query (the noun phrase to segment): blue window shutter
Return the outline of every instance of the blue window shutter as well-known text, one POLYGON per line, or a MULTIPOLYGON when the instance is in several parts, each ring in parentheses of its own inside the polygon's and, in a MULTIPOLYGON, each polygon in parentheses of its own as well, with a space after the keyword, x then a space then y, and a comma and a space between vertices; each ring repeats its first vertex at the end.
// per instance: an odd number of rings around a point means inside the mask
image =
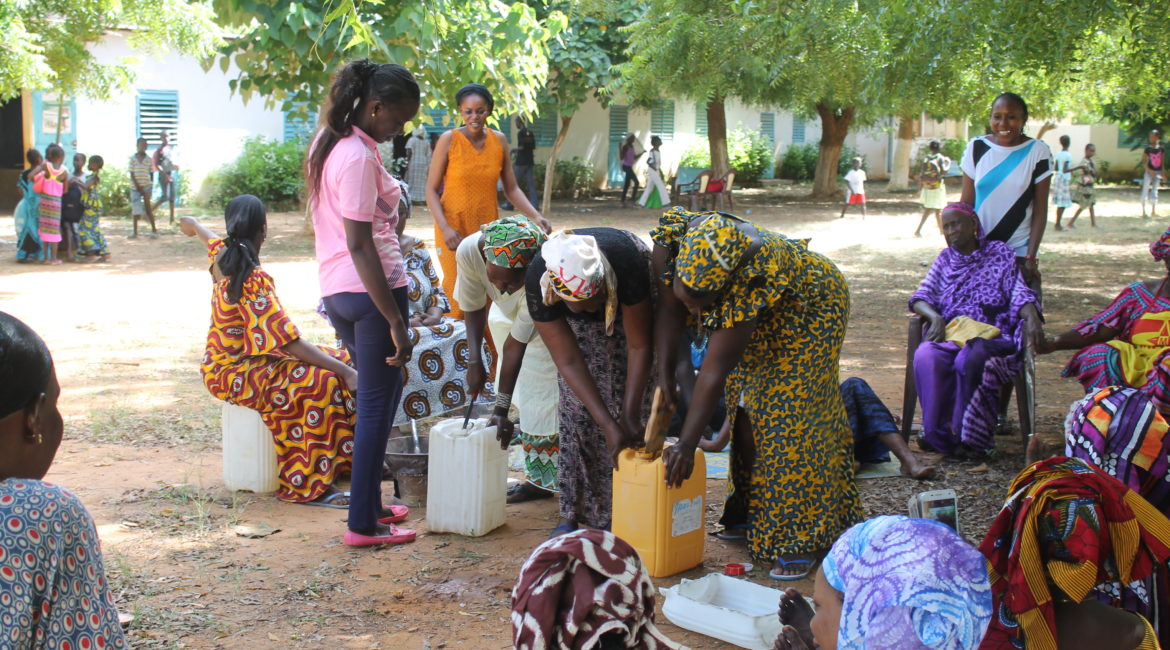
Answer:
POLYGON ((283 130, 282 139, 286 141, 299 139, 304 140, 311 138, 315 131, 315 117, 312 110, 307 102, 295 102, 292 108, 283 112, 283 130))
POLYGON ((673 140, 675 130, 674 121, 674 112, 675 106, 673 100, 657 100, 652 103, 651 110, 651 134, 659 136, 664 141, 668 141, 673 140))
POLYGON ((533 120, 530 129, 533 133, 538 147, 543 146, 553 146, 557 135, 559 121, 555 112, 550 114, 543 114, 533 120))
POLYGON ((797 116, 793 116, 792 143, 797 144, 805 142, 805 122, 804 118, 797 116))
POLYGON ((760 112, 760 133, 767 138, 774 148, 776 140, 775 131, 775 114, 772 112, 760 112))
POLYGON ((161 133, 166 130, 170 135, 170 144, 175 145, 179 144, 178 135, 179 117, 178 92, 173 90, 147 90, 139 89, 136 98, 136 128, 138 137, 145 137, 151 146, 158 146, 161 142, 161 133))
POLYGON ((628 130, 628 108, 625 106, 620 106, 614 105, 609 108, 609 137, 612 139, 616 138, 619 139, 624 138, 628 130))
POLYGON ((696 104, 695 123, 695 133, 700 136, 707 137, 708 135, 708 123, 706 111, 707 109, 705 104, 696 104))
POLYGON ((433 123, 424 125, 427 132, 428 136, 433 135, 440 134, 453 128, 453 123, 445 109, 437 108, 427 108, 424 112, 432 119, 433 123))

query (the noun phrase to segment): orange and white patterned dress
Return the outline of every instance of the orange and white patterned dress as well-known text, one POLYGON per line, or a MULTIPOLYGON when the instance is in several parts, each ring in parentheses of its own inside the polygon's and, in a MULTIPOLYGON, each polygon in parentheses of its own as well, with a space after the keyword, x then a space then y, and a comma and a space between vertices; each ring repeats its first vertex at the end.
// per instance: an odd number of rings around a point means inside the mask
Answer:
MULTIPOLYGON (((278 460, 279 500, 305 503, 321 497, 340 475, 349 472, 353 445, 353 427, 356 410, 353 396, 334 372, 303 362, 282 349, 301 335, 286 313, 276 295, 273 279, 261 268, 256 266, 244 284, 238 304, 227 300, 228 278, 216 282, 212 297, 212 319, 201 369, 206 387, 216 398, 258 411, 273 435, 278 460)), ((220 238, 208 242, 209 263, 213 265, 224 244, 220 238)), ((350 360, 347 352, 319 346, 323 352, 348 364, 350 360)))
MULTIPOLYGON (((452 132, 441 202, 446 221, 459 235, 461 240, 471 234, 478 232, 481 226, 499 218, 497 187, 503 171, 507 153, 501 145, 497 131, 487 129, 483 150, 478 150, 458 128, 452 132)), ((436 225, 436 245, 443 274, 443 290, 448 297, 453 297, 457 270, 456 253, 446 247, 441 233, 436 225)), ((463 311, 453 299, 452 311, 447 315, 457 319, 463 319, 463 311)))

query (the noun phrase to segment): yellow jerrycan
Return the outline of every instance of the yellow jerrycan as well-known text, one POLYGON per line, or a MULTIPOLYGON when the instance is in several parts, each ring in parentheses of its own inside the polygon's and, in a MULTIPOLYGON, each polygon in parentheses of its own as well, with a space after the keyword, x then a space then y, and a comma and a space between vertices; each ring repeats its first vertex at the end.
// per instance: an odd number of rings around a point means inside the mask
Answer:
POLYGON ((674 409, 663 408, 661 390, 656 388, 645 434, 646 447, 642 450, 623 449, 613 476, 612 532, 630 544, 639 554, 651 577, 666 577, 702 564, 705 545, 705 516, 706 470, 704 453, 696 448, 693 475, 678 488, 667 488, 665 481, 665 465, 661 456, 666 432, 674 409))

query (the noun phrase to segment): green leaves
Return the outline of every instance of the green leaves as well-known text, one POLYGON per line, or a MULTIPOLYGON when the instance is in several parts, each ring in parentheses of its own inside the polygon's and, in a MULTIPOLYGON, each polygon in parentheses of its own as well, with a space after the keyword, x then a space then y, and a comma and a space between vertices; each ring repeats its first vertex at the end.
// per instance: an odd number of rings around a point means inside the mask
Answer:
POLYGON ((450 104, 457 89, 471 80, 491 87, 501 113, 535 112, 537 92, 547 77, 548 41, 557 32, 558 21, 542 24, 528 5, 497 0, 407 0, 386 3, 379 0, 306 0, 295 2, 271 2, 264 0, 229 0, 238 17, 248 22, 240 37, 220 48, 219 57, 233 60, 240 69, 238 89, 247 79, 268 104, 281 103, 286 108, 299 101, 319 105, 327 94, 332 73, 349 59, 368 56, 377 61, 400 63, 413 72, 421 85, 424 106, 454 109, 450 104), (322 20, 307 21, 299 19, 303 15, 323 16, 322 20), (270 25, 281 25, 275 33, 270 25))
POLYGON ((123 31, 132 47, 148 52, 161 52, 170 48, 199 58, 210 54, 220 41, 211 9, 202 2, 177 2, 173 0, 48 0, 14 2, 0 1, 0 29, 4 35, 4 45, 0 47, 0 101, 17 96, 21 90, 53 89, 65 95, 84 95, 97 98, 109 97, 111 90, 128 87, 135 77, 130 62, 100 63, 90 52, 90 47, 103 39, 107 31, 123 31))

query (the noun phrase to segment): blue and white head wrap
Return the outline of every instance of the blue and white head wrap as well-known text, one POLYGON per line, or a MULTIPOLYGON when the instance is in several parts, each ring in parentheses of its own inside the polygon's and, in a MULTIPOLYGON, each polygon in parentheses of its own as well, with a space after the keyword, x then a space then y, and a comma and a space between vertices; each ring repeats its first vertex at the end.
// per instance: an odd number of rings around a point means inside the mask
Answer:
POLYGON ((898 516, 880 516, 853 526, 836 541, 823 563, 823 570, 828 583, 844 595, 837 645, 840 650, 975 650, 983 640, 993 610, 992 599, 985 557, 950 528, 936 521, 898 516))

